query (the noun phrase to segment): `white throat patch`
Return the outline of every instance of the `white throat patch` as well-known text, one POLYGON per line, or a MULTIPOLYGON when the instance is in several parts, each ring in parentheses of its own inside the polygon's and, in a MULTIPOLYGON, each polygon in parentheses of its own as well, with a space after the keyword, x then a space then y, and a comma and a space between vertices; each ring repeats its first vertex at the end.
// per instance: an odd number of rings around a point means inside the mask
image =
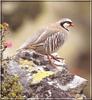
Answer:
POLYGON ((68 23, 64 23, 63 27, 64 26, 66 28, 70 26, 70 24, 68 23))

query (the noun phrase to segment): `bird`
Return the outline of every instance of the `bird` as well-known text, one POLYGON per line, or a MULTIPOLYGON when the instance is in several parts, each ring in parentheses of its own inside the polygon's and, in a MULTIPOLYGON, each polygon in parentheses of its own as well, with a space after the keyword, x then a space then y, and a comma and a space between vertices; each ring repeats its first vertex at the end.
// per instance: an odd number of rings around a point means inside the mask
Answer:
POLYGON ((71 19, 67 18, 64 18, 60 19, 60 20, 45 27, 39 30, 34 34, 33 35, 33 36, 26 41, 20 48, 20 50, 26 49, 31 50, 33 50, 38 53, 43 55, 47 55, 49 60, 50 60, 49 56, 53 58, 54 58, 56 57, 52 56, 52 53, 54 53, 58 51, 60 47, 62 47, 65 42, 67 39, 69 31, 69 27, 74 26, 74 25, 71 19))

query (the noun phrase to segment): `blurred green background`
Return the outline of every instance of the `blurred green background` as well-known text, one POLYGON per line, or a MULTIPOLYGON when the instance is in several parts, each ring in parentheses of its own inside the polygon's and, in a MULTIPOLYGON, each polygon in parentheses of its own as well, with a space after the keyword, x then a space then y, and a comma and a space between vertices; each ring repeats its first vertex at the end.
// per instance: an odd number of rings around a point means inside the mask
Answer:
POLYGON ((70 30, 68 39, 61 49, 57 52, 59 53, 61 57, 65 58, 66 62, 68 65, 68 67, 72 73, 79 75, 84 78, 88 79, 88 86, 86 87, 84 92, 87 96, 88 98, 90 95, 90 60, 90 7, 89 2, 3 2, 3 12, 2 19, 3 17, 3 22, 7 22, 10 26, 10 34, 7 34, 7 39, 12 41, 13 42, 13 46, 11 49, 7 49, 5 53, 5 56, 10 56, 15 54, 17 49, 30 37, 31 37, 32 33, 34 33, 39 29, 42 27, 46 26, 51 23, 55 22, 62 18, 70 18, 73 22, 75 25, 76 26, 70 29, 70 30))

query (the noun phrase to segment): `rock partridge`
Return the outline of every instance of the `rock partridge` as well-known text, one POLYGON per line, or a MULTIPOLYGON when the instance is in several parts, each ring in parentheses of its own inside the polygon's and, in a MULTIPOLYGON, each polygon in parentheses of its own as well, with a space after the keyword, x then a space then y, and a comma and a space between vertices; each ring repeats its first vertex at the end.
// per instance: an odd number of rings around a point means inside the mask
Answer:
POLYGON ((34 34, 33 33, 33 37, 32 37, 24 43, 20 49, 23 49, 34 50, 34 51, 43 55, 48 55, 46 56, 51 57, 55 58, 56 57, 52 56, 52 53, 54 53, 63 45, 66 40, 68 35, 70 25, 71 26, 73 26, 73 24, 71 20, 72 19, 66 18, 62 18, 62 19, 55 23, 50 24, 49 26, 45 27, 38 31, 34 34))

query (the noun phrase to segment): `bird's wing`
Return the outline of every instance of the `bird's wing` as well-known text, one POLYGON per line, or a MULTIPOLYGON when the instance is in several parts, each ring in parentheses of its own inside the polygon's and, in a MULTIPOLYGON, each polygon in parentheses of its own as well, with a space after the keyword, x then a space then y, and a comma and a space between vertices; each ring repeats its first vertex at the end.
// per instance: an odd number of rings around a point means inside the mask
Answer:
POLYGON ((49 37, 58 32, 58 30, 54 29, 50 28, 52 29, 48 28, 44 31, 42 32, 44 33, 40 34, 40 35, 36 41, 33 43, 36 44, 43 43, 44 41, 45 40, 49 37))
POLYGON ((57 32, 59 31, 52 28, 51 29, 47 27, 48 28, 42 28, 44 29, 40 30, 35 34, 33 34, 33 36, 26 41, 20 48, 21 49, 27 48, 28 47, 32 45, 37 45, 43 43, 43 41, 47 39, 47 37, 48 37, 57 32))
POLYGON ((37 32, 32 34, 31 38, 27 39, 28 40, 24 42, 24 43, 18 50, 26 48, 26 46, 30 44, 30 45, 35 43, 35 42, 38 38, 44 31, 44 28, 41 29, 37 32))

